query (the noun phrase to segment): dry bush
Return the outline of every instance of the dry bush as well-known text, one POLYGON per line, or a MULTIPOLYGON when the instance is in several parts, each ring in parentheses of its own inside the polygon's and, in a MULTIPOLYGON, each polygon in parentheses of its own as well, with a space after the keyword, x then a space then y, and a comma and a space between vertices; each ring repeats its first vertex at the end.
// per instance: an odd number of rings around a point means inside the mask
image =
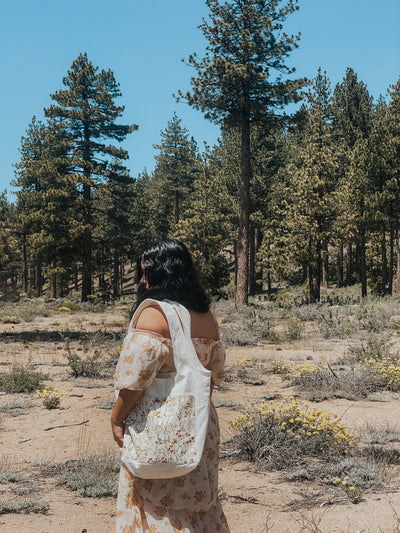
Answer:
POLYGON ((302 323, 302 322, 297 319, 293 318, 290 318, 286 326, 286 333, 285 335, 288 340, 300 340, 302 337, 304 331, 304 327, 302 323))
POLYGON ((101 453, 76 460, 67 461, 64 465, 60 465, 56 473, 57 483, 77 492, 82 496, 98 498, 102 497, 111 496, 117 496, 118 474, 120 467, 120 460, 117 455, 110 451, 106 451, 101 453))
POLYGON ((356 311, 356 316, 360 328, 371 332, 378 333, 386 329, 390 329, 394 325, 391 320, 392 317, 400 315, 400 303, 398 298, 393 297, 389 299, 387 298, 370 297, 362 300, 356 311))
POLYGON ((355 399, 366 396, 383 388, 383 381, 374 368, 365 365, 345 367, 341 366, 337 368, 333 367, 326 363, 317 364, 313 363, 309 363, 294 365, 289 362, 275 362, 272 368, 272 372, 282 374, 283 378, 288 380, 292 386, 296 386, 308 400, 320 401, 327 398, 336 397, 351 399, 355 399))
POLYGON ((0 501, 0 514, 28 514, 32 513, 39 514, 47 514, 50 508, 50 504, 48 502, 33 500, 24 500, 20 501, 0 501))
POLYGON ((389 341, 390 337, 387 333, 383 334, 376 334, 372 333, 365 339, 357 343, 355 343, 349 346, 349 354, 344 358, 343 363, 347 363, 354 364, 362 362, 372 358, 375 359, 381 359, 381 358, 389 355, 390 351, 390 346, 389 341))
POLYGON ((23 477, 17 472, 14 465, 13 466, 12 460, 8 457, 1 457, 0 462, 0 483, 4 484, 7 483, 17 483, 22 481, 23 477))
POLYGON ((24 399, 19 401, 10 402, 0 405, 0 413, 10 416, 14 417, 26 414, 28 409, 35 408, 38 404, 29 399, 24 399))
POLYGON ((222 337, 225 345, 228 346, 236 345, 240 346, 256 344, 266 340, 274 342, 278 340, 278 336, 274 329, 271 318, 271 314, 267 306, 253 303, 247 306, 241 306, 237 308, 232 300, 218 302, 214 307, 217 315, 220 319, 220 329, 222 333, 222 337))
POLYGON ((13 365, 11 369, 8 372, 0 374, 0 390, 9 393, 26 393, 35 391, 44 387, 43 382, 49 379, 49 376, 39 371, 35 371, 24 365, 13 365))
POLYGON ((353 442, 354 438, 334 414, 310 409, 306 402, 300 402, 292 397, 288 397, 277 403, 262 401, 247 409, 245 413, 230 422, 231 427, 237 432, 230 443, 234 452, 238 457, 251 462, 261 463, 268 469, 283 469, 301 463, 305 457, 316 456, 320 457, 337 456, 347 453, 353 442))
POLYGON ((400 442, 400 429, 392 427, 389 425, 382 427, 376 427, 370 424, 366 424, 365 428, 362 428, 361 435, 361 439, 363 443, 370 444, 385 444, 393 442, 400 442))
POLYGON ((265 382, 262 376, 266 373, 267 369, 265 361, 253 358, 253 359, 244 358, 243 360, 239 361, 235 368, 236 380, 251 385, 263 385, 265 382))

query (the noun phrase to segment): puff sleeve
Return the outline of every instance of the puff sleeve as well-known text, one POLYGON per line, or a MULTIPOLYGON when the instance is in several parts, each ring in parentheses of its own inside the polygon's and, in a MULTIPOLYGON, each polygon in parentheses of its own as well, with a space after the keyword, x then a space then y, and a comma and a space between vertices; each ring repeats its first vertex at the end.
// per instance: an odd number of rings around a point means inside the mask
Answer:
POLYGON ((133 330, 125 337, 114 377, 114 383, 116 396, 121 389, 138 390, 142 390, 149 386, 159 371, 169 354, 169 348, 162 338, 156 338, 150 334, 133 330))

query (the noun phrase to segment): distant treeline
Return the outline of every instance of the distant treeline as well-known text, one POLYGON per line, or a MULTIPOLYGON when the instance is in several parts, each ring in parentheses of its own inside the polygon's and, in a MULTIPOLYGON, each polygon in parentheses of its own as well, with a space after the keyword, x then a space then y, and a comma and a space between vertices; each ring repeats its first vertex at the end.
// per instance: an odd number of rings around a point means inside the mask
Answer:
MULTIPOLYGON (((5 192, 0 198, 0 280, 3 290, 41 296, 45 282, 52 299, 79 287, 84 302, 95 292, 120 296, 126 263, 132 263, 148 241, 172 235, 184 241, 192 252, 207 287, 216 296, 235 292, 239 303, 247 302, 247 295, 271 290, 274 283, 307 284, 309 301, 320 300, 320 286, 360 283, 363 297, 369 287, 376 294, 389 294, 400 289, 400 81, 388 88, 387 98, 373 99, 366 86, 350 67, 333 91, 325 72, 320 69, 312 81, 298 80, 295 88, 276 83, 269 86, 270 95, 293 92, 279 103, 300 100, 295 114, 263 113, 259 98, 259 108, 247 108, 241 94, 230 93, 241 102, 241 113, 227 112, 221 119, 221 136, 216 146, 200 148, 175 114, 162 132, 154 172, 131 177, 124 164, 129 154, 117 144, 138 127, 118 123, 124 110, 114 102, 121 92, 112 72, 97 69, 83 53, 73 63, 63 82, 64 88, 51 95, 54 104, 45 110, 46 123, 33 119, 21 141, 20 158, 16 165, 17 204, 8 203, 5 192)), ((205 111, 222 102, 223 90, 215 101, 201 104, 195 93, 204 86, 193 83, 193 94, 184 95, 189 104, 202 109, 210 119, 218 116, 205 111)), ((259 95, 250 89, 252 77, 236 68, 235 75, 249 81, 246 93, 252 106, 259 95)), ((263 65, 262 56, 246 56, 247 65, 263 65)), ((206 2, 217 12, 218 1, 206 2)), ((205 63, 194 64, 204 75, 205 63)), ((265 70, 254 70, 266 81, 265 70)), ((262 3, 248 1, 239 4, 249 5, 262 3)), ((241 45, 251 47, 247 40, 241 45)))

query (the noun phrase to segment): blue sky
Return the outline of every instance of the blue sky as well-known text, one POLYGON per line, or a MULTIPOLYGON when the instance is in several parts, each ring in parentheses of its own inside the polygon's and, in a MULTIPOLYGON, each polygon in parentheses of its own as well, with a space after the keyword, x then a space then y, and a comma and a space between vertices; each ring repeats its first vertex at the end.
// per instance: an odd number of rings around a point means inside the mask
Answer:
MULTIPOLYGON (((154 145, 160 142, 160 131, 165 129, 174 112, 182 119, 182 123, 202 146, 203 140, 213 145, 218 137, 219 129, 203 118, 201 113, 175 101, 171 93, 189 88, 189 80, 194 71, 180 60, 196 50, 201 55, 206 43, 198 26, 208 12, 204 0, 92 0, 0 0, 0 66, 2 73, 0 89, 0 191, 8 188, 10 200, 15 200, 10 182, 14 177, 13 164, 18 163, 20 140, 34 115, 43 120, 43 108, 52 103, 49 94, 62 87, 62 80, 74 59, 84 51, 95 66, 113 71, 123 94, 118 103, 126 106, 122 122, 139 124, 139 130, 131 134, 123 145, 130 153, 128 165, 134 178, 145 169, 152 171, 154 167, 154 145)), ((400 0, 299 0, 300 10, 289 17, 285 26, 286 32, 302 32, 299 48, 290 55, 288 64, 295 67, 297 76, 315 77, 319 65, 325 70, 333 86, 342 80, 347 67, 353 68, 375 98, 386 93, 388 87, 400 77, 400 0)))

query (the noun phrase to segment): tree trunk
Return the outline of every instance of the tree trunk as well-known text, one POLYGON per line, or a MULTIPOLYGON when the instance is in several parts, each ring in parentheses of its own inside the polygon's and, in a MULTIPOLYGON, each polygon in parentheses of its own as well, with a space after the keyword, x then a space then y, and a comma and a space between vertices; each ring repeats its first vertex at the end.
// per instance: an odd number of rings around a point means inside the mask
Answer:
POLYGON ((312 255, 312 240, 311 233, 310 231, 309 240, 308 261, 308 272, 309 294, 309 299, 310 303, 313 303, 315 298, 314 289, 313 268, 312 255))
POLYGON ((238 259, 237 271, 236 304, 248 304, 248 281, 249 251, 249 224, 250 202, 250 179, 251 175, 250 152, 250 117, 247 109, 243 111, 241 125, 241 168, 240 191, 239 220, 239 227, 237 245, 237 261, 238 259))
MULTIPOLYGON (((256 282, 256 294, 261 294, 262 292, 262 288, 263 272, 262 265, 258 265, 258 268, 256 268, 255 278, 256 282)), ((257 255, 259 251, 262 241, 262 233, 260 229, 256 227, 255 234, 255 258, 257 262, 257 255)), ((269 264, 269 259, 268 262, 269 264)))
POLYGON ((118 297, 119 291, 119 260, 118 253, 115 249, 114 253, 113 264, 113 294, 115 298, 118 297))
POLYGON ((326 243, 324 243, 323 251, 322 268, 322 283, 324 288, 329 288, 329 258, 328 247, 326 243))
POLYGON ((302 284, 303 284, 307 281, 308 277, 308 265, 305 261, 302 266, 302 284))
POLYGON ((35 286, 36 296, 38 297, 42 296, 42 261, 40 257, 39 256, 36 260, 35 273, 35 286))
POLYGON ((361 238, 359 247, 360 263, 360 273, 361 289, 362 297, 367 297, 367 284, 366 261, 366 251, 365 232, 363 229, 361 233, 361 238))
POLYGON ((356 269, 355 276, 357 283, 361 283, 361 257, 362 253, 360 249, 361 245, 359 241, 357 244, 356 242, 355 253, 355 261, 356 269))
POLYGON ((54 258, 51 262, 51 264, 52 272, 50 276, 50 298, 52 299, 56 299, 57 297, 57 277, 55 271, 56 265, 56 261, 54 258))
POLYGON ((124 257, 121 257, 120 262, 120 295, 122 296, 124 293, 123 287, 124 281, 124 274, 125 266, 124 257))
POLYGON ((268 300, 270 301, 272 298, 272 289, 271 276, 270 271, 268 271, 267 276, 267 288, 268 300))
POLYGON ((346 286, 351 285, 352 281, 352 243, 348 243, 347 245, 346 266, 346 286))
POLYGON ((397 263, 396 282, 396 294, 400 294, 400 228, 398 229, 397 230, 397 263))
POLYGON ((255 240, 255 232, 254 227, 250 224, 249 233, 249 295, 254 296, 256 293, 256 260, 255 253, 256 255, 255 240))
POLYGON ((388 277, 388 267, 387 254, 386 239, 386 235, 385 226, 383 225, 381 229, 381 249, 382 271, 382 290, 383 294, 388 294, 389 290, 388 277))
POLYGON ((237 285, 237 278, 238 268, 237 249, 237 240, 235 240, 233 244, 234 256, 234 280, 235 288, 237 285))
POLYGON ((392 295, 393 291, 393 284, 394 262, 394 230, 393 225, 391 225, 390 230, 390 255, 389 272, 389 276, 388 280, 389 286, 389 294, 392 295))
POLYGON ((314 293, 315 297, 315 301, 319 302, 320 300, 320 290, 321 282, 322 260, 322 256, 321 243, 319 239, 317 239, 317 245, 316 249, 317 255, 316 263, 315 282, 314 293))
POLYGON ((75 264, 74 271, 74 290, 77 292, 79 289, 79 277, 78 268, 75 264))
POLYGON ((343 244, 344 243, 340 242, 338 247, 337 260, 337 286, 342 288, 343 284, 343 244))
POLYGON ((82 242, 83 246, 82 255, 82 294, 81 298, 82 302, 86 302, 88 300, 88 296, 92 291, 92 245, 91 222, 91 189, 90 185, 83 185, 84 220, 86 226, 84 230, 82 242))
POLYGON ((23 238, 23 265, 22 286, 22 292, 27 293, 28 291, 28 272, 27 259, 26 240, 26 236, 24 233, 23 238))

